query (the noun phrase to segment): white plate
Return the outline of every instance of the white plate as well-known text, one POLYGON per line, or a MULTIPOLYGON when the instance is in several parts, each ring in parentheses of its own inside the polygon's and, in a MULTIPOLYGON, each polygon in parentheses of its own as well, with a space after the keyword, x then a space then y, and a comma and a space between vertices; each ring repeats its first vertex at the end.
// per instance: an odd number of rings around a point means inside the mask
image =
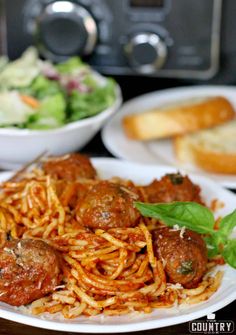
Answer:
MULTIPOLYGON (((151 329, 174 325, 196 319, 219 310, 236 299, 236 271, 228 266, 220 267, 225 271, 222 284, 220 288, 208 301, 192 306, 166 309, 156 309, 150 314, 135 313, 130 315, 111 317, 98 316, 94 317, 82 317, 71 320, 66 320, 58 315, 52 315, 46 314, 42 316, 35 316, 27 315, 24 310, 0 303, 0 313, 1 317, 14 321, 37 327, 61 331, 87 333, 116 333, 127 332, 151 329)), ((129 178, 137 183, 144 184, 151 182, 155 178, 159 178, 165 174, 177 171, 173 168, 136 164, 109 158, 103 159, 93 159, 93 162, 98 171, 101 178, 108 178, 114 176, 119 176, 123 178, 129 178)), ((218 212, 217 215, 224 215, 235 209, 236 200, 236 196, 232 193, 224 189, 213 181, 201 176, 194 175, 190 175, 192 180, 201 186, 202 190, 202 195, 207 203, 216 198, 224 201, 225 207, 218 212)), ((11 174, 3 172, 0 176, 0 181, 8 178, 11 174)))
POLYGON ((123 131, 121 123, 122 118, 126 115, 139 112, 155 107, 161 106, 186 99, 204 96, 214 96, 219 95, 224 96, 229 99, 236 108, 236 88, 228 86, 196 86, 194 87, 183 87, 158 91, 143 95, 126 102, 116 115, 111 118, 102 131, 102 138, 105 146, 114 156, 136 162, 148 164, 169 165, 183 168, 188 172, 195 172, 213 178, 224 186, 231 188, 236 188, 236 175, 212 174, 203 171, 191 165, 180 165, 175 158, 172 146, 171 140, 160 140, 145 142, 131 140, 126 137, 123 131))

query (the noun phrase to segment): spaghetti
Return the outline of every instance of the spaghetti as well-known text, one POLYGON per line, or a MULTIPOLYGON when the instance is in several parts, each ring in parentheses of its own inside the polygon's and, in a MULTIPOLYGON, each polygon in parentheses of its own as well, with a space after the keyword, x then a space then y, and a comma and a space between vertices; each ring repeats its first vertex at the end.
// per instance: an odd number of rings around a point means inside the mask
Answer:
MULTIPOLYGON (((219 287, 223 272, 219 272, 214 276, 206 275, 196 289, 185 289, 180 285, 169 284, 165 272, 165 263, 154 255, 151 231, 157 223, 150 219, 140 217, 136 227, 110 228, 106 230, 102 229, 90 229, 82 226, 76 218, 76 210, 69 205, 74 197, 78 193, 78 182, 67 182, 54 179, 39 169, 23 175, 19 181, 11 181, 2 183, 2 191, 0 197, 0 244, 4 245, 8 238, 19 239, 31 238, 44 240, 58 251, 62 260, 62 285, 58 286, 52 294, 35 301, 29 307, 33 314, 47 313, 62 313, 65 318, 75 318, 81 315, 91 316, 103 313, 107 315, 120 315, 135 311, 150 313, 153 308, 170 307, 176 304, 185 303, 193 304, 208 299, 219 287)), ((97 180, 81 179, 79 184, 88 187, 97 183, 97 180)))

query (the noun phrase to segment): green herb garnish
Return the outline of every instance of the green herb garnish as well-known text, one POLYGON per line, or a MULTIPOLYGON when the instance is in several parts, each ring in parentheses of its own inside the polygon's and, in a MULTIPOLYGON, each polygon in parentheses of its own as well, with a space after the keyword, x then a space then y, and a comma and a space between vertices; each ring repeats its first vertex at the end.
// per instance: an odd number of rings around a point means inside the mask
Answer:
POLYGON ((190 259, 189 261, 185 261, 181 263, 181 266, 177 269, 177 273, 184 274, 182 275, 186 275, 193 272, 193 264, 191 263, 193 263, 190 259))
POLYGON ((178 172, 179 173, 175 173, 167 174, 167 176, 168 176, 170 180, 173 185, 179 185, 183 183, 183 176, 178 172))
POLYGON ((185 227, 191 230, 205 235, 204 239, 207 245, 208 253, 209 258, 216 256, 218 253, 222 255, 226 263, 235 268, 236 268, 236 239, 231 238, 232 231, 236 225, 236 210, 221 219, 218 230, 214 229, 215 220, 211 211, 207 208, 195 202, 175 202, 171 203, 149 204, 140 202, 136 202, 135 205, 142 215, 147 217, 151 217, 159 220, 166 224, 167 226, 172 227, 177 224, 181 227, 185 227))

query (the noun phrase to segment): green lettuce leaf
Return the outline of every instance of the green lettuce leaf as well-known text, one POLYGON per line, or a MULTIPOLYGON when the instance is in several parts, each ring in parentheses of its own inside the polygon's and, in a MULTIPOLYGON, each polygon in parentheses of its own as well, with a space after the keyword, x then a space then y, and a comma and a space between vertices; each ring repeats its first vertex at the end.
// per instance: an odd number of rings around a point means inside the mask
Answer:
POLYGON ((28 128, 37 130, 42 129, 49 129, 58 127, 62 126, 65 122, 65 118, 66 116, 65 112, 66 108, 66 102, 63 95, 59 93, 58 94, 45 98, 41 103, 41 104, 37 111, 34 115, 30 116, 25 126, 28 128))
POLYGON ((38 75, 34 80, 31 85, 26 88, 22 89, 21 92, 23 92, 28 95, 33 96, 40 100, 46 98, 44 97, 55 95, 55 94, 63 92, 62 89, 57 81, 53 81, 46 78, 42 75, 38 75))
POLYGON ((31 47, 24 52, 20 58, 12 62, 7 63, 3 69, 0 73, 0 89, 5 90, 14 88, 27 87, 40 72, 40 61, 36 49, 31 47))
POLYGON ((79 69, 79 71, 83 68, 87 68, 88 66, 82 62, 82 60, 78 57, 72 57, 67 60, 67 61, 60 63, 55 66, 59 73, 64 74, 71 74, 78 71, 79 69))
POLYGON ((5 56, 1 56, 0 59, 0 72, 5 68, 9 61, 7 57, 5 56))
POLYGON ((0 125, 3 126, 17 126, 24 123, 28 118, 31 115, 35 113, 35 110, 30 107, 23 102, 20 97, 20 96, 17 91, 4 91, 0 93, 0 125))
POLYGON ((77 91, 73 91, 68 100, 68 120, 69 122, 78 120, 93 116, 112 105, 115 99, 115 84, 113 80, 109 78, 105 86, 100 86, 90 92, 86 93, 82 93, 77 91))

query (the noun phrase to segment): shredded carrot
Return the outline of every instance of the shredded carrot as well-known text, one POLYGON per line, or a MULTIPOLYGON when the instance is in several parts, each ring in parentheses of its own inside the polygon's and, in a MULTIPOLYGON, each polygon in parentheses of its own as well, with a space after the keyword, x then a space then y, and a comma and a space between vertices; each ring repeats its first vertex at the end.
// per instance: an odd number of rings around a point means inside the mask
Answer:
POLYGON ((22 95, 20 96, 22 101, 26 104, 33 108, 35 108, 35 109, 39 107, 40 104, 38 100, 30 96, 26 95, 22 95))

